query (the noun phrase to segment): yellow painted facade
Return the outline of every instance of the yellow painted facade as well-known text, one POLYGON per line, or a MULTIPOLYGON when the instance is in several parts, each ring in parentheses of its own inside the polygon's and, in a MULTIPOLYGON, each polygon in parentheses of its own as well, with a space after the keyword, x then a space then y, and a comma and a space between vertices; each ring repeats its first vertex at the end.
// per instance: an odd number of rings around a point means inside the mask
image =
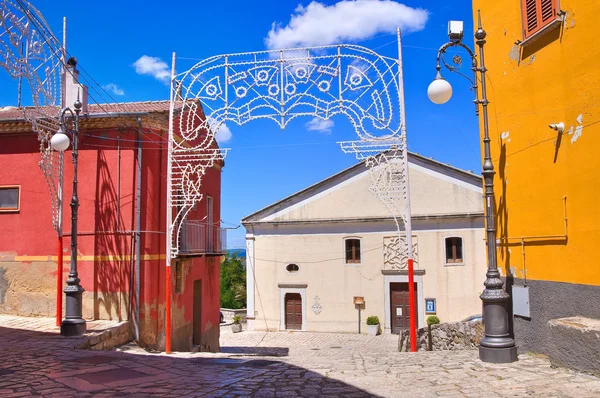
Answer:
POLYGON ((564 11, 563 22, 556 27, 538 33, 537 40, 516 44, 524 40, 520 0, 473 0, 474 21, 477 23, 477 9, 481 10, 483 27, 487 33, 485 49, 485 62, 488 72, 489 123, 494 164, 496 172, 495 182, 499 247, 498 262, 504 274, 511 271, 516 278, 593 285, 600 285, 600 44, 597 18, 600 14, 600 2, 587 0, 559 0, 559 9, 564 11), (561 122, 566 126, 563 135, 550 128, 549 124, 561 122), (564 198, 568 223, 568 237, 565 239, 564 198))

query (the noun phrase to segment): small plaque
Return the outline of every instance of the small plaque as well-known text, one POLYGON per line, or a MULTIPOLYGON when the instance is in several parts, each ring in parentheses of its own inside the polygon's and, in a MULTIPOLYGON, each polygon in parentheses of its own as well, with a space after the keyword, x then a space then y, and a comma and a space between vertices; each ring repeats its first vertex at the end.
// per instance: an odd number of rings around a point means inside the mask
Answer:
POLYGON ((397 317, 401 317, 403 313, 402 307, 396 307, 396 315, 397 317))
POLYGON ((429 299, 425 299, 425 312, 428 314, 435 314, 436 312, 436 299, 432 298, 427 298, 429 299))
POLYGON ((355 305, 364 305, 365 303, 364 297, 358 296, 354 296, 353 301, 355 305))
POLYGON ((320 298, 317 296, 315 296, 314 301, 314 303, 312 307, 313 312, 317 315, 319 315, 320 314, 322 310, 322 306, 319 302, 320 298))

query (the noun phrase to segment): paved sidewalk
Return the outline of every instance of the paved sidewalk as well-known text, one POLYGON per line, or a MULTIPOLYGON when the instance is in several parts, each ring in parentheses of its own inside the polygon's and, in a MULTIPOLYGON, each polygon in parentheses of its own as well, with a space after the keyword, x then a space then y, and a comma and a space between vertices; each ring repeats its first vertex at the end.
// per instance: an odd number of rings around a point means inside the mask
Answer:
POLYGON ((518 362, 511 364, 485 364, 478 359, 478 350, 421 352, 415 353, 397 352, 397 335, 370 336, 353 334, 290 332, 271 333, 246 331, 235 334, 222 329, 223 351, 242 352, 261 352, 265 354, 281 354, 285 348, 289 355, 277 358, 282 362, 310 370, 329 378, 335 379, 376 395, 395 397, 435 397, 439 396, 464 397, 600 397, 600 378, 561 368, 554 368, 544 356, 521 355, 518 362))
POLYGON ((177 353, 170 355, 148 353, 131 343, 113 351, 72 350, 58 334, 12 328, 0 324, 0 396, 14 397, 35 395, 63 397, 100 396, 176 397, 183 396, 212 397, 254 396, 259 397, 366 397, 370 396, 403 397, 506 397, 523 396, 546 397, 600 397, 600 379, 565 369, 553 369, 545 358, 521 355, 519 362, 507 365, 482 364, 477 357, 477 351, 398 353, 396 336, 369 337, 348 334, 243 332, 232 334, 229 327, 222 327, 223 353, 177 353))
POLYGON ((131 340, 131 335, 127 321, 109 320, 86 321, 86 332, 83 336, 66 338, 60 336, 60 327, 56 325, 56 319, 45 317, 20 317, 0 314, 0 328, 5 328, 35 332, 41 332, 47 338, 53 338, 60 346, 76 348, 106 349, 111 348, 131 340))
MULTIPOLYGON (((43 332, 59 334, 60 332, 60 327, 56 325, 56 319, 47 317, 24 317, 5 315, 0 314, 0 327, 6 327, 8 328, 43 332)), ((87 334, 100 333, 108 329, 122 325, 126 321, 110 320, 98 320, 94 321, 87 321, 87 334)))

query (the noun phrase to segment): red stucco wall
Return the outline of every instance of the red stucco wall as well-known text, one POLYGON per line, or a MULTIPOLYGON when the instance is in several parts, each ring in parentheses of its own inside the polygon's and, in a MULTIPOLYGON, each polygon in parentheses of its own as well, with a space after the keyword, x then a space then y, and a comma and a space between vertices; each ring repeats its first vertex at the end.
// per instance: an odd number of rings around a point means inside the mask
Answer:
MULTIPOLYGON (((129 319, 134 305, 133 289, 134 243, 132 234, 115 235, 96 231, 131 231, 135 230, 137 137, 137 129, 86 129, 81 133, 78 177, 79 181, 78 266, 81 283, 84 288, 84 317, 91 319, 129 319), (119 158, 117 142, 121 149, 119 158)), ((21 185, 21 210, 17 213, 0 213, 0 313, 43 316, 55 316, 56 276, 57 234, 52 228, 50 195, 38 163, 40 159, 38 142, 35 134, 2 135, 0 123, 0 185, 21 185)), ((166 132, 145 130, 143 136, 141 223, 141 245, 140 339, 143 344, 157 348, 164 348, 166 189, 166 132)), ((212 350, 218 346, 219 306, 219 257, 210 266, 205 257, 189 259, 184 291, 173 298, 173 323, 181 327, 191 328, 193 300, 193 280, 202 279, 202 329, 206 331, 206 348, 212 350)), ((70 149, 65 152, 63 228, 65 236, 70 233, 70 201, 72 190, 73 169, 70 149)), ((214 221, 220 220, 220 170, 210 169, 203 181, 203 190, 214 199, 214 221)), ((189 349, 190 338, 184 333, 174 333, 173 348, 189 349)), ((206 216, 206 204, 202 202, 189 218, 200 219, 206 216)), ((70 238, 64 237, 64 255, 70 256, 70 238)), ((68 256, 63 266, 64 281, 69 268, 68 256)), ((173 293, 176 273, 172 272, 173 293)))

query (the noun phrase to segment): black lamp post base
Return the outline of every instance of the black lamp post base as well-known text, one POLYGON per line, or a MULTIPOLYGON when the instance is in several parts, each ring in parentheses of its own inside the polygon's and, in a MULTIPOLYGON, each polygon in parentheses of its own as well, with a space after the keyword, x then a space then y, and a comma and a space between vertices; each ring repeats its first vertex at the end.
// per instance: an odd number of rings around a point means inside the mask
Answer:
POLYGON ((86 321, 83 319, 64 319, 61 324, 61 329, 60 334, 65 337, 80 336, 86 333, 86 321))
POLYGON ((479 357, 481 361, 488 363, 509 363, 514 362, 518 360, 517 347, 515 346, 503 348, 492 348, 481 346, 479 348, 479 357))

